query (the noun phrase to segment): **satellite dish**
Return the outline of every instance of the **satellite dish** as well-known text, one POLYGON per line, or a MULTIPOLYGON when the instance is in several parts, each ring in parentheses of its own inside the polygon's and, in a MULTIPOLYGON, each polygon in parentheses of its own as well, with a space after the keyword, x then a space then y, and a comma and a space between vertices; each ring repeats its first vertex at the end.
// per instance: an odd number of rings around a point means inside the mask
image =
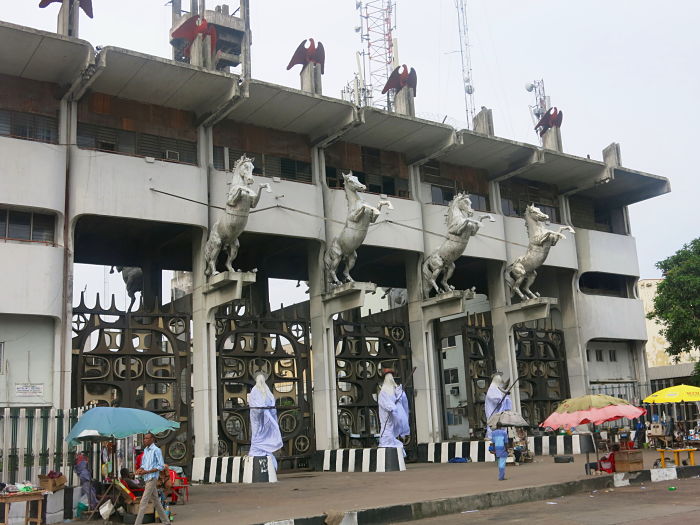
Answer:
POLYGON ((471 85, 469 84, 465 86, 465 90, 467 94, 472 95, 474 92, 474 87, 471 85))
POLYGON ((531 92, 534 90, 535 86, 533 83, 529 82, 525 84, 525 87, 526 91, 531 92))

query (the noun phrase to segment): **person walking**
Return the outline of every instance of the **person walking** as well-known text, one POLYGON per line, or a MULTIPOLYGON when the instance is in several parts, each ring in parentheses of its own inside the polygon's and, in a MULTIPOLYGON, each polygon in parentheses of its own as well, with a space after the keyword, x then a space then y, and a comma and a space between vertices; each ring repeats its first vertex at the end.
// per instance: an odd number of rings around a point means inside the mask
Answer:
POLYGON ((491 440, 494 445, 494 455, 496 456, 498 464, 498 480, 505 480, 506 461, 508 456, 507 446, 508 440, 508 434, 502 427, 502 425, 499 421, 496 426, 496 430, 491 433, 491 440))
POLYGON ((155 443, 155 437, 151 432, 144 434, 143 440, 144 448, 143 457, 140 468, 136 470, 136 475, 142 476, 145 484, 143 495, 142 495, 137 518, 135 522, 136 525, 142 525, 145 511, 151 499, 162 523, 169 523, 169 519, 161 503, 157 488, 159 474, 164 468, 164 462, 161 450, 155 443))

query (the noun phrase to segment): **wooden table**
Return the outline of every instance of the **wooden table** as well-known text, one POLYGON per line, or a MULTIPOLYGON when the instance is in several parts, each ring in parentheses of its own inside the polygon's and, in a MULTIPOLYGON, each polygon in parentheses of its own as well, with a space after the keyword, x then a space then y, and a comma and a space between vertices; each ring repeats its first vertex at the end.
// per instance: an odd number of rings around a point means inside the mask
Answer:
POLYGON ((681 466, 680 455, 681 452, 688 452, 688 458, 690 466, 695 466, 694 454, 697 449, 695 448, 687 448, 673 449, 670 448, 666 449, 656 449, 660 454, 661 467, 665 469, 665 452, 672 452, 674 455, 674 461, 676 466, 681 466))
POLYGON ((44 493, 43 491, 35 491, 33 492, 21 492, 0 496, 0 504, 2 507, 2 513, 0 516, 0 525, 7 525, 9 521, 10 508, 11 504, 25 502, 26 506, 25 515, 25 525, 33 523, 38 524, 42 524, 44 493), (33 517, 31 511, 32 507, 31 502, 37 502, 35 515, 33 517))

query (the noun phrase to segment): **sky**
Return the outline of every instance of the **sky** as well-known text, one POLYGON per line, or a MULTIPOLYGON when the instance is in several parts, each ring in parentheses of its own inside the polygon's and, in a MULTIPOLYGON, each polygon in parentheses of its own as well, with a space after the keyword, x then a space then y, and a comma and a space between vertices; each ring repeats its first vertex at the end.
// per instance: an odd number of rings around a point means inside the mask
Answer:
MULTIPOLYGON (((700 120, 700 71, 697 58, 700 54, 700 2, 689 0, 665 2, 646 0, 467 0, 475 103, 493 109, 496 136, 537 144, 528 108, 534 97, 523 88, 527 82, 542 78, 553 105, 564 111, 562 134, 565 153, 602 160, 602 149, 612 142, 620 142, 623 166, 670 178, 672 193, 630 206, 631 231, 637 242, 641 278, 660 277, 654 263, 669 256, 700 234, 700 195, 694 179, 698 174, 692 159, 700 120)), ((298 67, 287 72, 286 66, 297 45, 308 36, 324 43, 326 54, 323 94, 337 97, 356 69, 355 53, 363 48, 356 29, 360 19, 353 0, 251 0, 252 76, 257 79, 293 87, 299 86, 298 67)), ((418 76, 416 107, 417 116, 466 123, 455 0, 396 0, 396 9, 399 61, 415 68, 418 76)), ((93 0, 94 20, 81 16, 80 36, 96 46, 113 45, 169 58, 171 54, 168 38, 171 16, 166 0, 93 0)), ((39 0, 0 0, 0 19, 54 32, 59 3, 39 10, 39 0)), ((207 0, 207 8, 212 9, 218 2, 207 0)), ((111 283, 119 284, 118 276, 113 274, 111 283)))

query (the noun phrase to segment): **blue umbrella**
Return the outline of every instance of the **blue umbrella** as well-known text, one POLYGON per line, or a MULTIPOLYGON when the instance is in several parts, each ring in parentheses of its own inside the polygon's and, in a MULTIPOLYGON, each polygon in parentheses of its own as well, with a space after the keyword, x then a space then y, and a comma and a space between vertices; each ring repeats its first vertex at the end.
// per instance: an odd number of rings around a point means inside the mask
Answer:
POLYGON ((104 438, 122 438, 141 433, 151 432, 155 434, 168 430, 179 429, 180 423, 169 420, 149 411, 127 408, 95 407, 84 413, 73 427, 66 438, 69 445, 77 445, 80 440, 84 440, 104 438))

